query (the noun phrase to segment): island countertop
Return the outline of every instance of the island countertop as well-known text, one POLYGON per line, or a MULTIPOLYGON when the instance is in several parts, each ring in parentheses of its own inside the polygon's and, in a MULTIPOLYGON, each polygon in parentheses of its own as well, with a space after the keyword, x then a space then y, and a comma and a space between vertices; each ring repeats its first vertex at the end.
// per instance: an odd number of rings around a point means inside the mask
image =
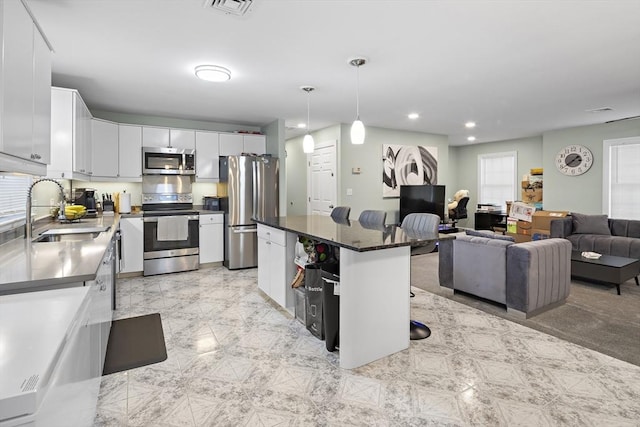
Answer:
POLYGON ((408 232, 395 225, 388 225, 376 228, 366 228, 357 221, 347 220, 343 222, 334 221, 331 217, 320 215, 302 215, 298 216, 290 216, 255 219, 257 223, 295 233, 332 245, 341 247, 360 252, 370 251, 405 246, 425 246, 436 240, 454 239, 453 235, 437 233, 414 233, 408 232))

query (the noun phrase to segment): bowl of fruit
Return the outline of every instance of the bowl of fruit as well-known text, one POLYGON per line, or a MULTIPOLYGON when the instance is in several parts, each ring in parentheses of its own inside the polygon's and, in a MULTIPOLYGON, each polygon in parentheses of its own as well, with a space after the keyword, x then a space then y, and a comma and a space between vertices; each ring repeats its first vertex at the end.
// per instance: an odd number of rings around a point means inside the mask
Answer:
POLYGON ((65 218, 69 221, 78 220, 85 216, 87 212, 85 206, 79 205, 69 205, 65 207, 65 218))

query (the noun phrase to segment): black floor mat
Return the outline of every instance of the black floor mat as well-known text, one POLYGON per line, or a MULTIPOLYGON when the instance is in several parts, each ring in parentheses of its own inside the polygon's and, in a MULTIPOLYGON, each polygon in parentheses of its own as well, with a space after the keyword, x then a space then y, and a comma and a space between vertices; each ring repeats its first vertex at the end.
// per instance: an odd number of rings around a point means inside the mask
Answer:
POLYGON ((151 364, 166 360, 167 356, 160 314, 156 313, 147 315, 117 320, 113 320, 107 347, 103 375, 106 375, 151 364))

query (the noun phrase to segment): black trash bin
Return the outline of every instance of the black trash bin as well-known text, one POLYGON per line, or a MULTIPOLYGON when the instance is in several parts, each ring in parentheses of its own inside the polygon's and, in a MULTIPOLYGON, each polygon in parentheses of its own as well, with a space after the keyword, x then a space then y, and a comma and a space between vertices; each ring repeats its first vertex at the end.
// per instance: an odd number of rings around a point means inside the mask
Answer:
POLYGON ((305 297, 306 311, 306 328, 315 336, 320 339, 324 339, 323 308, 323 296, 322 291, 323 287, 322 272, 319 264, 310 264, 305 267, 305 285, 306 293, 305 297))
POLYGON ((339 345, 339 325, 340 321, 339 294, 339 263, 326 263, 321 266, 323 305, 324 327, 326 349, 332 353, 339 345))

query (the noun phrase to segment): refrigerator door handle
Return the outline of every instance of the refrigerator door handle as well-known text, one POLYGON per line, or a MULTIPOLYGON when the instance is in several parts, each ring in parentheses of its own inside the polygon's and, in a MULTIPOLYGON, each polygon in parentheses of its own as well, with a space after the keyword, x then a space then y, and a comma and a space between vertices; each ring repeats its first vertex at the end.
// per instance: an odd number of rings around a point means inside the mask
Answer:
POLYGON ((248 233, 257 233, 257 228, 254 227, 250 228, 238 228, 232 227, 232 232, 237 234, 248 233))

